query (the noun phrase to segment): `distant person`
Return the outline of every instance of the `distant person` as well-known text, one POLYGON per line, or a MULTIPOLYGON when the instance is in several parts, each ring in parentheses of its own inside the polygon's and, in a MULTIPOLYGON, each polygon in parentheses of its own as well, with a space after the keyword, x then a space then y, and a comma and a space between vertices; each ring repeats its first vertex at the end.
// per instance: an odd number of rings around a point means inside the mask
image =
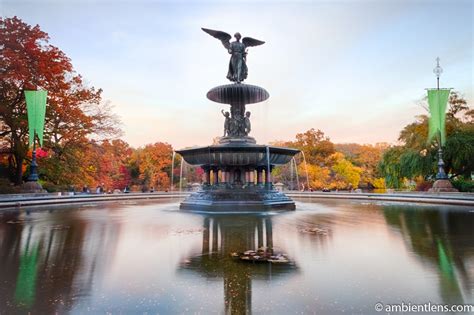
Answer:
POLYGON ((96 194, 100 194, 101 192, 101 187, 99 184, 96 188, 96 194))
POLYGON ((82 193, 87 194, 90 192, 87 186, 85 184, 82 189, 82 193))

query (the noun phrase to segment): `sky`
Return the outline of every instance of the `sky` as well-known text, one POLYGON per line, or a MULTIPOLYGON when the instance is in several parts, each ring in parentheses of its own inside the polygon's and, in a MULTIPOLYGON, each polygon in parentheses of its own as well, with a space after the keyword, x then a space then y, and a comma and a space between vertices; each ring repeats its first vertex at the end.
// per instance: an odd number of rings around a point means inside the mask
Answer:
POLYGON ((252 136, 261 144, 279 140, 293 140, 296 134, 312 128, 320 129, 335 143, 359 143, 396 142, 401 129, 426 111, 419 103, 426 93, 425 88, 436 87, 436 78, 433 72, 436 57, 440 57, 442 66, 441 87, 454 88, 466 98, 471 106, 474 96, 473 52, 474 48, 474 2, 469 0, 423 1, 388 0, 304 1, 205 1, 97 0, 0 0, 0 14, 4 17, 17 16, 30 25, 38 25, 51 36, 50 43, 60 48, 71 58, 75 70, 82 75, 88 85, 103 89, 103 100, 111 102, 122 123, 123 139, 135 147, 160 141, 170 143, 176 149, 198 145, 209 145, 214 138, 223 134, 224 119, 220 109, 228 110, 228 105, 214 103, 206 98, 206 92, 215 86, 230 83, 226 78, 229 55, 219 41, 203 32, 201 27, 219 30, 232 34, 236 32, 265 41, 265 45, 249 48, 247 62, 249 70, 247 83, 264 87, 271 95, 267 101, 246 106, 252 113, 252 136))

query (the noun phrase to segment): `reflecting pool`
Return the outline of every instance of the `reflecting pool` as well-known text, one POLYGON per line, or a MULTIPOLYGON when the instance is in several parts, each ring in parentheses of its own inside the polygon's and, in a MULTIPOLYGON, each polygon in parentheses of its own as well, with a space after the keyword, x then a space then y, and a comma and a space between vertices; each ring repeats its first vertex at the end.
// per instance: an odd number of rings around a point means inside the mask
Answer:
POLYGON ((297 210, 293 212, 244 215, 235 214, 217 215, 181 212, 177 200, 105 203, 24 209, 0 213, 0 314, 20 313, 49 314, 105 314, 236 313, 256 313, 378 314, 373 307, 377 303, 424 303, 465 304, 474 302, 474 210, 464 207, 403 204, 399 203, 315 199, 310 202, 297 201, 297 210), (286 264, 254 263, 241 261, 230 256, 231 252, 241 252, 261 247, 271 248, 274 252, 287 254, 291 262, 286 264))

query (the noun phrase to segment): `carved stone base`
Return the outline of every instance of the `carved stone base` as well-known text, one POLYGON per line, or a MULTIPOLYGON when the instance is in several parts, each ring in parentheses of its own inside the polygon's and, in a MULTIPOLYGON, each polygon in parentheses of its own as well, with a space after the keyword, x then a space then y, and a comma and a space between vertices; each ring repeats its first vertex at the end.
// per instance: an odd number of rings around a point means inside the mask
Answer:
POLYGON ((40 193, 44 192, 44 190, 39 182, 35 181, 30 181, 23 183, 23 185, 21 187, 21 192, 24 193, 40 193))
POLYGON ((247 136, 243 137, 230 137, 226 136, 228 137, 221 137, 219 140, 219 144, 224 144, 222 145, 229 144, 243 145, 248 144, 256 144, 256 140, 252 137, 247 136))
POLYGON ((452 186, 451 182, 447 179, 441 179, 435 181, 432 188, 429 189, 429 192, 458 192, 458 190, 452 186))
POLYGON ((295 205, 292 199, 288 197, 284 194, 274 189, 263 186, 252 186, 242 188, 210 187, 200 190, 187 197, 180 205, 180 209, 185 210, 216 212, 252 212, 278 210, 295 210, 295 205))

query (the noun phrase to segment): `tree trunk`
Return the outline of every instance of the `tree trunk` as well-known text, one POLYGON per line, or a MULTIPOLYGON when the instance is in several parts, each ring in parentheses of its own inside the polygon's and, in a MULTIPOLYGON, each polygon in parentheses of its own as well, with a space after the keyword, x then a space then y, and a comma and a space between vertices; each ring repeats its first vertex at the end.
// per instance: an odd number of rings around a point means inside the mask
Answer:
POLYGON ((15 180, 14 178, 15 185, 21 185, 23 182, 23 178, 22 180, 23 175, 23 171, 22 167, 24 158, 20 155, 19 154, 15 154, 15 159, 16 163, 15 170, 15 180))
POLYGON ((9 154, 8 159, 8 172, 9 180, 12 182, 14 182, 16 170, 14 164, 14 158, 13 154, 9 154))

